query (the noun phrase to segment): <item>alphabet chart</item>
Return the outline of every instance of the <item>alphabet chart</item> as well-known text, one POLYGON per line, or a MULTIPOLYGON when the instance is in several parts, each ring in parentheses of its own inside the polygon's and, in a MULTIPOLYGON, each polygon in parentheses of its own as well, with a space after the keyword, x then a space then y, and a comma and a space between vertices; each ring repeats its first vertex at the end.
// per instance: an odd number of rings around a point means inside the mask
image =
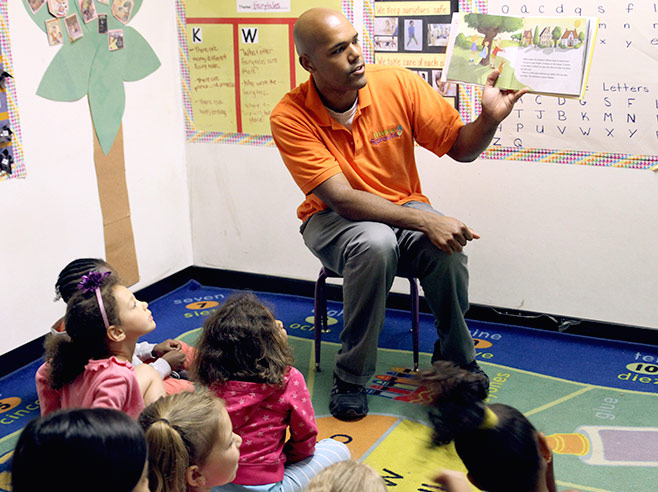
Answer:
MULTIPOLYGON (((658 81, 653 74, 658 73, 658 2, 623 2, 608 0, 581 0, 574 2, 543 0, 537 2, 501 0, 461 0, 461 11, 518 16, 594 16, 599 18, 599 27, 586 94, 583 100, 568 99, 531 94, 525 95, 516 105, 512 113, 500 125, 489 148, 482 156, 486 158, 631 168, 636 169, 649 169, 658 165, 658 81)), ((463 118, 469 122, 479 111, 479 89, 463 88, 465 103, 461 109, 463 118)))

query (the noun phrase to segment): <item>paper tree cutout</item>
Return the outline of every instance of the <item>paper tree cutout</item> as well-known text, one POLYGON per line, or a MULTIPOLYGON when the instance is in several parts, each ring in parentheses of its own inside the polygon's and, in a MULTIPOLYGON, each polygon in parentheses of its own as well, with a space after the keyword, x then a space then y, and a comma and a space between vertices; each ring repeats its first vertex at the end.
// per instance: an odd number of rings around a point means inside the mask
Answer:
MULTIPOLYGON (((123 83, 140 80, 155 71, 160 65, 160 61, 146 40, 132 27, 125 25, 115 18, 111 11, 111 5, 104 5, 96 0, 95 5, 98 14, 107 14, 108 30, 122 29, 124 36, 124 48, 116 51, 109 51, 107 34, 98 34, 98 20, 93 20, 87 23, 83 21, 77 0, 69 0, 69 14, 77 13, 84 36, 76 41, 70 42, 66 33, 64 21, 60 20, 64 41, 60 48, 49 48, 45 34, 43 40, 44 49, 59 49, 44 74, 37 91, 38 95, 50 100, 68 102, 76 101, 87 95, 93 123, 103 151, 108 154, 120 126, 125 106, 125 95, 123 83)), ((46 29, 45 21, 53 18, 45 5, 34 14, 28 4, 28 0, 24 0, 24 4, 29 14, 44 33, 46 29)), ((137 14, 142 4, 142 0, 132 0, 134 3, 129 21, 137 14)))
POLYGON ((83 8, 95 7, 96 13, 107 15, 107 30, 123 29, 123 48, 110 52, 107 33, 99 33, 98 18, 85 23, 78 0, 69 0, 68 15, 77 14, 83 37, 71 42, 67 34, 65 19, 59 19, 64 44, 57 48, 49 46, 46 34, 46 20, 54 19, 45 3, 34 13, 27 0, 22 0, 25 8, 38 27, 44 32, 42 42, 44 50, 53 49, 58 50, 44 74, 37 90, 38 95, 54 101, 73 102, 87 96, 96 138, 94 156, 104 226, 106 258, 118 271, 125 284, 130 285, 138 280, 137 264, 125 176, 125 167, 121 126, 125 105, 124 82, 137 81, 147 76, 160 67, 160 61, 146 40, 133 28, 127 25, 140 10, 143 0, 122 0, 118 3, 112 0, 106 5, 98 1, 82 0, 83 8), (125 15, 125 23, 119 21, 112 12, 112 3, 125 15))

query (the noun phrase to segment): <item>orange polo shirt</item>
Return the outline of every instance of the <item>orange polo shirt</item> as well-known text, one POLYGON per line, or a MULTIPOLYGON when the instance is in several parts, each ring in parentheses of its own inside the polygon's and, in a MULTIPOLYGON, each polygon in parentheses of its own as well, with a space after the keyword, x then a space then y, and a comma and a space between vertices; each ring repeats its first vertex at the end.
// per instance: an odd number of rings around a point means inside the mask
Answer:
POLYGON ((310 192, 331 177, 342 172, 353 188, 373 193, 400 205, 410 201, 430 202, 422 193, 415 160, 414 140, 421 146, 441 156, 451 149, 463 124, 457 111, 420 77, 407 69, 375 65, 366 65, 367 85, 359 91, 358 105, 351 132, 332 118, 323 104, 311 79, 289 92, 276 106, 270 116, 272 134, 285 164, 306 198, 296 211, 302 221, 328 207, 310 192))

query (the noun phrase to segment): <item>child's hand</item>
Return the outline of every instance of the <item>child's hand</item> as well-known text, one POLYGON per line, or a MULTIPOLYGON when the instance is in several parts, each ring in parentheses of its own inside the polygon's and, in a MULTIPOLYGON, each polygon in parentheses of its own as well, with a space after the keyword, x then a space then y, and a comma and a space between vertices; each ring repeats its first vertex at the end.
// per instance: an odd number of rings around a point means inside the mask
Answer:
POLYGON ((452 470, 444 469, 434 480, 448 492, 471 492, 472 488, 464 473, 459 472, 452 470))
POLYGON ((281 331, 281 332, 287 341, 287 333, 285 329, 282 321, 277 319, 275 322, 276 327, 280 329, 281 331))
POLYGON ((153 348, 152 353, 158 358, 163 357, 167 353, 171 351, 180 351, 182 346, 180 342, 172 339, 168 339, 158 344, 153 348))
POLYGON ((183 369, 186 358, 185 353, 181 350, 171 350, 163 355, 161 358, 165 360, 171 367, 172 371, 177 371, 183 369))

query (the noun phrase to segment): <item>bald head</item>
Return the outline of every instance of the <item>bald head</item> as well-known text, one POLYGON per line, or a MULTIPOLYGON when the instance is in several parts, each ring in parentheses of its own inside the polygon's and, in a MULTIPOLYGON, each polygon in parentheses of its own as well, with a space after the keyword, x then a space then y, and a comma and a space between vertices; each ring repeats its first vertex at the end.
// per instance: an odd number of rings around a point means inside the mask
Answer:
POLYGON ((318 7, 320 8, 311 8, 300 15, 294 26, 293 34, 296 50, 299 56, 306 55, 311 56, 317 46, 324 41, 332 30, 346 23, 350 24, 349 20, 341 13, 331 9, 318 7))

